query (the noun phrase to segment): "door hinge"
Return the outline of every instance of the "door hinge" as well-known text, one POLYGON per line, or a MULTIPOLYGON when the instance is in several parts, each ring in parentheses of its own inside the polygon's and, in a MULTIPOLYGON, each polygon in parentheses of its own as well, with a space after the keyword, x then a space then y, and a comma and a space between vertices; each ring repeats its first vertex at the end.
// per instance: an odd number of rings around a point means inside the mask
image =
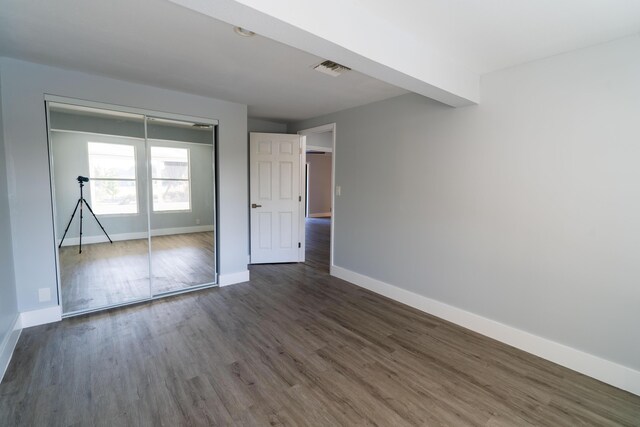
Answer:
POLYGON ((299 202, 301 202, 301 196, 299 196, 299 202))
POLYGON ((298 243, 298 248, 301 248, 301 242, 298 243))

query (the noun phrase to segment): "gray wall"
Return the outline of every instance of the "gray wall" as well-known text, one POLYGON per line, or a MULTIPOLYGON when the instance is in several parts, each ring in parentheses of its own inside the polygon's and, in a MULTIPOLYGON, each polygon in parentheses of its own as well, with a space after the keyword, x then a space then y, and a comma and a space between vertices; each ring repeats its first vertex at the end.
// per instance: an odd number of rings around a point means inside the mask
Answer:
POLYGON ((309 181, 308 206, 308 215, 323 213, 327 213, 331 212, 331 190, 332 186, 331 181, 332 158, 330 154, 307 154, 306 159, 310 166, 309 181))
POLYGON ((635 36, 485 75, 482 80, 480 105, 455 109, 411 94, 291 125, 290 132, 336 121, 336 182, 343 190, 334 207, 335 229, 335 264, 374 278, 635 369, 640 369, 640 341, 637 330, 640 318, 640 36, 635 36))
MULTIPOLYGON (((137 175, 138 214, 124 215, 99 215, 98 218, 112 238, 117 234, 147 232, 147 202, 148 180, 146 176, 145 143, 141 139, 82 133, 75 133, 52 131, 52 152, 54 163, 54 179, 56 210, 56 223, 57 239, 61 239, 79 196, 79 187, 76 178, 79 175, 89 176, 88 154, 87 145, 88 141, 133 145, 136 151, 137 175)), ((212 145, 154 140, 150 140, 150 145, 185 148, 190 149, 191 183, 191 212, 171 212, 151 213, 151 230, 213 225, 213 160, 212 145)), ((83 237, 103 236, 102 231, 88 212, 83 225, 83 237)), ((65 239, 65 246, 79 236, 79 215, 76 215, 65 239)), ((92 207, 91 182, 85 185, 84 197, 92 207)))
POLYGON ((287 133, 287 124, 261 119, 252 118, 248 118, 248 132, 278 133, 287 133))
POLYGON ((2 115, 2 97, 1 70, 0 72, 0 353, 3 350, 2 345, 5 339, 12 331, 12 327, 17 317, 18 312, 17 308, 15 283, 12 248, 11 224, 10 217, 9 200, 8 196, 9 190, 7 180, 7 165, 5 153, 5 142, 2 115))
MULTIPOLYGON (((317 133, 311 133, 306 136, 306 145, 318 146, 328 148, 333 148, 333 134, 332 130, 327 132, 317 133)), ((301 130, 300 128, 295 131, 301 130)))
POLYGON ((80 114, 74 114, 69 112, 55 111, 58 107, 54 104, 50 109, 50 128, 56 130, 71 130, 75 131, 133 137, 136 138, 144 138, 144 120, 141 115, 140 118, 128 120, 122 118, 98 117, 80 114))
POLYGON ((219 203, 220 209, 219 250, 221 275, 247 271, 248 236, 247 187, 247 107, 243 105, 76 72, 5 58, 0 61, 5 139, 8 167, 9 201, 13 241, 14 266, 19 310, 24 311, 44 308, 56 305, 56 280, 47 148, 47 138, 44 108, 44 94, 52 94, 74 98, 202 117, 219 119, 219 203), (38 288, 49 288, 54 297, 51 302, 38 303, 38 288))
MULTIPOLYGON (((138 138, 144 138, 144 122, 142 118, 126 120, 121 118, 99 117, 82 114, 76 114, 60 111, 50 111, 51 128, 59 130, 71 130, 85 132, 133 137, 138 138)), ((205 144, 212 144, 213 138, 210 129, 193 129, 169 125, 149 120, 147 131, 149 138, 172 140, 205 144)))

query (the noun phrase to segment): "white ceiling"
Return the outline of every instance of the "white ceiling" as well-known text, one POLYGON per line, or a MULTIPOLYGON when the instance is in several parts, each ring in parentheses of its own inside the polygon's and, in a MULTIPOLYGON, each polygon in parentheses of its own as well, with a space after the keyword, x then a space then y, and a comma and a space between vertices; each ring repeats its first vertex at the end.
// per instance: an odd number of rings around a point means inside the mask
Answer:
POLYGON ((404 28, 425 44, 448 56, 473 72, 482 74, 627 36, 640 32, 640 0, 393 0, 355 0, 366 6, 368 10, 396 26, 404 28))
MULTIPOLYGON (((14 57, 247 104, 250 116, 282 120, 303 119, 399 95, 406 91, 354 71, 335 78, 311 70, 312 66, 324 59, 260 36, 245 39, 234 34, 230 25, 165 0, 107 1, 65 0, 0 0, 0 55, 14 57)), ((294 3, 270 0, 311 16, 334 16, 332 22, 316 22, 319 27, 346 25, 353 36, 365 41, 379 39, 382 34, 360 34, 356 18, 340 16, 338 11, 322 14, 319 9, 330 4, 353 11, 360 7, 361 14, 350 14, 384 21, 410 39, 407 47, 398 42, 397 52, 402 52, 407 63, 420 61, 421 53, 436 52, 464 69, 481 74, 640 32, 640 0, 395 0, 344 0, 324 3, 313 0, 298 0, 294 3), (423 49, 408 48, 415 40, 423 49)))
POLYGON ((286 121, 308 118, 400 95, 407 91, 353 71, 334 78, 311 69, 324 59, 259 36, 244 38, 235 34, 232 26, 163 0, 109 1, 62 0, 51 1, 27 0, 16 1, 0 0, 0 55, 13 57, 197 94, 247 104, 250 116, 286 121))

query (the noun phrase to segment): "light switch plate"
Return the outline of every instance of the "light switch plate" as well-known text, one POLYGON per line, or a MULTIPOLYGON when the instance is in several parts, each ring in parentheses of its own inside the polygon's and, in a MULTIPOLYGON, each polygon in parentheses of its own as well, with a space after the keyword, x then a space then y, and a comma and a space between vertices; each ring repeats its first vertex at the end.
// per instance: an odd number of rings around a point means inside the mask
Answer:
POLYGON ((341 194, 341 186, 337 185, 335 189, 335 194, 336 196, 340 196, 341 194))

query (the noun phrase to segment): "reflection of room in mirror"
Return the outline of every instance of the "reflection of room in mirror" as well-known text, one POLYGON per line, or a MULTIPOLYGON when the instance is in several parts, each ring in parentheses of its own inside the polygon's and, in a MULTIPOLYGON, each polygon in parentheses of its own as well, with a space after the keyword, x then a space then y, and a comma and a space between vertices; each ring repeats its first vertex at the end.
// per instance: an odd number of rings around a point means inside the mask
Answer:
POLYGON ((156 293, 170 292, 180 288, 209 283, 215 281, 215 269, 212 261, 214 256, 214 237, 213 232, 198 232, 152 237, 153 286, 156 293))
POLYGON ((64 313, 78 312, 121 304, 216 281, 214 225, 214 138, 213 127, 167 120, 144 120, 144 116, 49 102, 51 156, 56 228, 56 244, 62 243, 59 251, 60 283, 64 313), (64 241, 62 237, 79 197, 77 175, 89 177, 84 189, 84 197, 113 241, 111 245, 85 205, 82 222, 82 253, 78 253, 80 238, 80 213, 74 216, 64 241))
POLYGON ((151 174, 151 237, 152 287, 155 294, 170 292, 215 281, 214 232, 214 204, 213 143, 213 127, 199 126, 194 123, 148 118, 147 130, 150 158, 151 174))
POLYGON ((144 116, 55 103, 49 103, 50 133, 56 228, 56 245, 62 243, 59 253, 60 283, 63 311, 67 313, 100 308, 151 297, 149 276, 148 225, 146 205, 147 183, 145 168, 144 116), (74 216, 64 240, 60 240, 79 196, 77 175, 87 176, 89 180, 84 186, 84 197, 114 243, 110 244, 96 221, 85 206, 82 218, 79 212, 74 216), (82 253, 77 253, 82 223, 82 253))
MULTIPOLYGON (((147 297, 148 287, 148 239, 133 239, 110 243, 97 243, 84 246, 82 254, 78 253, 77 246, 63 246, 60 251, 61 279, 64 285, 63 306, 70 312, 96 307, 109 306, 147 297)), ((211 261, 214 255, 213 232, 202 232, 153 237, 153 286, 156 294, 173 291, 180 288, 214 282, 215 278, 214 265, 211 261)))
POLYGON ((118 241, 83 245, 83 252, 79 254, 76 246, 63 246, 59 252, 63 307, 66 312, 72 312, 120 304, 149 297, 149 281, 148 238, 118 241))

